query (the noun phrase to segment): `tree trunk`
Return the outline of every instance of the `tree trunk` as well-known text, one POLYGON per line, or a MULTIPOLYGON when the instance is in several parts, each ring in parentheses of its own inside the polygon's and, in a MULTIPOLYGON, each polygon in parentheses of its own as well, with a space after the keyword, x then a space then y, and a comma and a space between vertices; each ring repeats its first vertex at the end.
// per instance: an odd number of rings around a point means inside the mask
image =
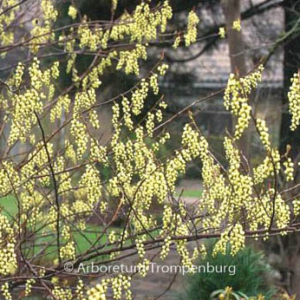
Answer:
MULTIPOLYGON (((288 112, 288 103, 287 94, 291 84, 290 80, 295 72, 296 74, 300 68, 300 61, 299 57, 300 51, 300 35, 298 30, 284 46, 284 64, 283 68, 284 78, 284 85, 282 99, 283 112, 282 117, 280 137, 280 152, 285 153, 287 144, 291 144, 291 150, 290 154, 293 160, 299 161, 300 143, 300 128, 293 132, 290 130, 291 118, 290 114, 288 112)), ((284 237, 280 237, 285 241, 286 252, 288 253, 289 261, 286 266, 290 275, 290 281, 287 287, 291 294, 298 294, 296 299, 300 299, 300 255, 299 248, 300 242, 299 233, 295 233, 294 235, 284 237)), ((285 12, 285 31, 287 32, 292 28, 299 17, 300 9, 300 3, 293 0, 286 0, 283 5, 285 12)), ((295 182, 298 183, 300 175, 298 170, 295 177, 295 182)), ((293 194, 291 196, 298 194, 300 190, 293 190, 293 194)))
POLYGON ((245 60, 244 49, 244 44, 243 40, 242 31, 237 31, 232 28, 234 21, 241 19, 240 8, 240 0, 223 0, 221 1, 223 12, 225 17, 225 21, 227 33, 229 49, 230 60, 231 64, 231 72, 239 76, 243 76, 246 75, 247 71, 245 60))
MULTIPOLYGON (((228 41, 230 61, 231 67, 231 72, 238 76, 245 76, 247 73, 246 61, 245 60, 244 43, 242 34, 242 30, 240 31, 236 30, 232 28, 234 21, 241 20, 241 13, 240 0, 222 0, 221 3, 222 9, 225 17, 225 21, 228 41)), ((245 157, 249 160, 250 158, 251 131, 251 125, 245 131, 239 142, 239 146, 245 157)), ((233 120, 233 126, 235 126, 237 120, 233 120)))
MULTIPOLYGON (((283 68, 284 76, 284 85, 282 101, 283 111, 282 121, 281 128, 281 148, 280 146, 281 153, 285 153, 286 144, 290 144, 292 147, 291 153, 293 158, 297 156, 300 150, 300 128, 293 132, 290 131, 291 117, 288 112, 288 107, 287 94, 291 83, 290 79, 292 78, 294 73, 297 73, 300 68, 300 61, 299 57, 300 51, 300 35, 297 31, 294 36, 284 45, 284 64, 283 68)), ((296 4, 294 0, 287 0, 284 2, 285 18, 285 30, 286 32, 290 30, 298 19, 298 15, 300 12, 300 3, 296 4)))

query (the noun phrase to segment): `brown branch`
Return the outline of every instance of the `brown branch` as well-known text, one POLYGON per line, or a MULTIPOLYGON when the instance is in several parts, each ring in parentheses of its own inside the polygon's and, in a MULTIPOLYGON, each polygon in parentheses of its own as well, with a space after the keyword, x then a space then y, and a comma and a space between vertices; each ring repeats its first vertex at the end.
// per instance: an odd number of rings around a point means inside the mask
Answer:
POLYGON ((61 263, 60 246, 60 232, 59 228, 60 214, 60 208, 58 192, 58 186, 55 175, 53 165, 52 167, 51 157, 48 148, 46 140, 45 133, 40 120, 37 113, 35 111, 34 113, 37 119, 38 124, 42 134, 42 137, 48 161, 51 174, 54 186, 55 200, 56 207, 57 211, 56 230, 57 236, 57 248, 59 263, 61 263))

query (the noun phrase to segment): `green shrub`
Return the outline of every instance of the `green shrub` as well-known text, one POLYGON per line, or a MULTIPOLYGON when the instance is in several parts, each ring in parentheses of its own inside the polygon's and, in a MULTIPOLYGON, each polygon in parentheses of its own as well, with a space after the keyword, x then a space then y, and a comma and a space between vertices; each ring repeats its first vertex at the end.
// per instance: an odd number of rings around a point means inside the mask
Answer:
POLYGON ((267 283, 267 278, 271 271, 271 269, 266 262, 263 253, 256 251, 251 247, 247 247, 242 250, 234 257, 230 255, 230 249, 228 246, 226 255, 217 254, 214 258, 212 254, 213 245, 212 244, 207 247, 208 251, 207 257, 199 262, 199 265, 207 266, 208 263, 211 266, 235 266, 235 270, 227 271, 222 273, 202 271, 188 276, 186 281, 185 292, 179 295, 178 299, 182 300, 186 299, 193 300, 209 300, 212 292, 231 286, 233 291, 245 293, 249 297, 261 294, 265 296, 265 299, 270 299, 276 290, 267 283))

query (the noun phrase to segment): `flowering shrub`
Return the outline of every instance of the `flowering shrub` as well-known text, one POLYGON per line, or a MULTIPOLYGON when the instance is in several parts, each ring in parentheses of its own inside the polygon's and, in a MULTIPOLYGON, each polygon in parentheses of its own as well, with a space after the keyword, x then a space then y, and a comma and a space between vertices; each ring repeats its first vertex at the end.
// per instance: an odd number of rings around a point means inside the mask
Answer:
MULTIPOLYGON (((201 134, 192 115, 183 130, 180 149, 162 158, 158 156, 159 149, 172 137, 164 128, 178 116, 190 110, 197 101, 168 119, 163 116, 167 105, 160 96, 159 81, 169 68, 161 59, 143 78, 140 71, 140 62, 147 59, 147 48, 150 42, 164 37, 168 22, 172 17, 172 8, 167 0, 153 8, 147 0, 135 7, 132 13, 127 12, 110 22, 94 21, 79 15, 75 4, 69 7, 68 14, 74 23, 67 28, 54 28, 58 13, 52 0, 29 1, 24 5, 15 0, 4 0, 0 9, 1 56, 5 60, 8 53, 18 47, 28 51, 30 59, 13 67, 11 76, 2 82, 0 107, 3 118, 0 129, 1 139, 5 141, 0 162, 0 201, 8 196, 17 206, 17 214, 8 216, 4 208, 0 212, 0 277, 1 290, 5 299, 12 299, 14 291, 22 290, 27 296, 36 289, 55 299, 106 299, 106 295, 112 294, 114 299, 131 299, 131 274, 109 274, 101 276, 96 287, 86 284, 85 277, 72 270, 64 270, 65 263, 72 263, 74 268, 95 258, 105 263, 121 260, 124 255, 138 255, 139 275, 144 277, 149 269, 150 260, 146 255, 149 248, 160 247, 162 260, 168 256, 170 246, 174 244, 184 266, 191 267, 194 261, 206 251, 204 247, 195 247, 191 254, 187 247, 189 241, 219 237, 213 253, 224 252, 227 244, 231 244, 231 255, 235 255, 245 244, 245 239, 250 236, 267 238, 269 234, 285 234, 298 228, 295 218, 299 213, 299 199, 288 199, 284 190, 279 190, 276 179, 283 165, 287 181, 293 181, 293 167, 289 158, 282 157, 270 141, 266 121, 255 120, 256 127, 267 153, 258 166, 246 165, 236 143, 244 133, 253 117, 249 97, 260 81, 263 70, 262 66, 242 78, 230 75, 224 98, 224 106, 238 119, 233 136, 224 137, 224 146, 228 168, 223 167, 211 152, 206 137, 201 134), (202 161, 203 193, 198 202, 196 211, 191 215, 182 201, 174 196, 176 179, 185 172, 186 164, 193 161, 202 161), (115 97, 99 103, 96 93, 101 92, 101 78, 110 69, 136 77, 136 85, 115 97), (62 91, 58 84, 61 74, 60 55, 52 54, 54 61, 49 67, 44 61, 45 49, 51 46, 61 47, 61 53, 67 60, 66 72, 72 74, 72 84, 62 91), (97 134, 102 125, 98 113, 104 105, 112 105, 112 121, 113 131, 108 142, 102 145, 97 134), (32 22, 29 35, 15 36, 16 20, 28 6, 35 6, 41 17, 20 23, 32 22), (144 121, 136 122, 133 116, 140 116, 150 92, 160 97, 155 106, 148 112, 144 121), (76 66, 78 55, 83 53, 94 55, 90 65, 80 73, 76 66), (92 217, 96 217, 101 223, 93 241, 84 233, 92 217), (163 206, 161 224, 150 212, 150 207, 155 199, 163 206), (111 227, 117 216, 122 216, 124 220, 121 231, 111 227), (111 175, 108 180, 102 180, 100 171, 103 167, 109 169, 111 175), (79 234, 84 239, 87 249, 83 250, 77 245, 76 238, 79 234), (26 152, 15 155, 15 150, 22 144, 26 152), (154 140, 150 145, 145 140, 150 137, 154 140), (122 135, 127 130, 132 134, 122 135), (115 202, 114 208, 109 204, 115 202)), ((174 36, 174 49, 178 46, 183 35, 186 47, 197 41, 197 25, 200 21, 194 10, 188 16, 186 32, 174 36)), ((295 76, 289 96, 293 118, 292 129, 298 124, 299 87, 295 76)), ((117 9, 118 3, 114 0, 112 4, 112 12, 117 9)), ((239 23, 235 23, 236 30, 241 30, 239 23)))

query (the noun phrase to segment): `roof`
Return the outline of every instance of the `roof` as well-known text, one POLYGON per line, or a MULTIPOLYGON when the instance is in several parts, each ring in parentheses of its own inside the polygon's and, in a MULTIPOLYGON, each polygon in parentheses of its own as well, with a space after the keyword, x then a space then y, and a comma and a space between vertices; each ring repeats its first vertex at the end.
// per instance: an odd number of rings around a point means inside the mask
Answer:
MULTIPOLYGON (((284 20, 284 13, 282 8, 278 7, 264 13, 242 22, 242 26, 243 38, 245 42, 245 49, 246 61, 249 71, 267 54, 279 35, 283 32, 284 20)), ((222 87, 226 84, 230 71, 230 64, 228 44, 226 39, 219 41, 218 46, 208 52, 204 52, 201 56, 184 64, 180 63, 176 63, 171 66, 177 72, 189 73, 194 75, 194 79, 193 86, 198 87, 215 88, 222 87)), ((263 85, 270 87, 281 87, 283 84, 283 51, 278 50, 270 59, 263 74, 263 85)), ((172 53, 172 57, 188 58, 194 56, 201 51, 204 43, 195 43, 188 51, 179 49, 172 53)), ((211 12, 201 10, 200 17, 203 20, 201 16, 204 16, 204 22, 218 18, 218 24, 224 23, 222 12, 216 17, 211 15, 211 12)), ((261 0, 254 0, 254 4, 261 2, 261 0)))

